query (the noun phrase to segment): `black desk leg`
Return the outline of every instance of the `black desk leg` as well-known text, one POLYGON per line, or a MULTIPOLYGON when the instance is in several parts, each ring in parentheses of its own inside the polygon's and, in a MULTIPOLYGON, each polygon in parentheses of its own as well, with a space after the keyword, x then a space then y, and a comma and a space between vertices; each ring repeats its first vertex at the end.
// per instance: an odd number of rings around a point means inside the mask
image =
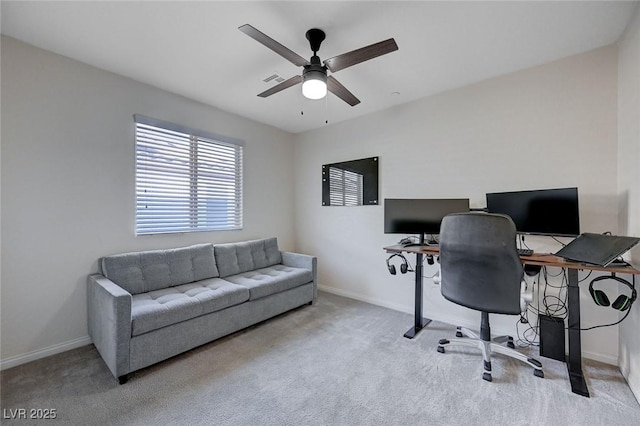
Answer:
POLYGON ((420 330, 428 324, 431 320, 423 317, 422 301, 423 297, 422 292, 423 288, 422 269, 423 253, 417 253, 416 256, 415 281, 415 303, 414 322, 414 326, 405 333, 404 337, 411 339, 415 337, 420 330))
POLYGON ((589 392, 584 377, 582 369, 580 319, 580 298, 578 282, 578 269, 568 269, 568 329, 569 355, 567 361, 568 372, 572 390, 575 393, 589 398, 589 392))

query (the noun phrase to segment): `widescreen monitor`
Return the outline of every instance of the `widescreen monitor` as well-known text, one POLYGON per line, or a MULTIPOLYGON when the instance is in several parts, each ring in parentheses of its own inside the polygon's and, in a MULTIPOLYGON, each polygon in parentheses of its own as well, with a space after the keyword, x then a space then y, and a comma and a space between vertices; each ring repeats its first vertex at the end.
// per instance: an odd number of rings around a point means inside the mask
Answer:
POLYGON ((434 235, 439 234, 441 221, 447 214, 469 211, 469 199, 384 199, 384 232, 392 234, 430 234, 434 235))
POLYGON ((515 223, 518 232, 525 234, 560 236, 575 236, 580 235, 578 196, 578 188, 568 188, 520 191, 512 192, 490 193, 486 194, 487 208, 488 213, 499 213, 509 215, 515 223))

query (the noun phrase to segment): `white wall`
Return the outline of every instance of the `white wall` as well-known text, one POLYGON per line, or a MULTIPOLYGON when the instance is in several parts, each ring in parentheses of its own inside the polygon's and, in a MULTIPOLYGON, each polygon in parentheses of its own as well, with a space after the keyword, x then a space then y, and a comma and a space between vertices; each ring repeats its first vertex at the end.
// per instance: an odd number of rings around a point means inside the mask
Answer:
MULTIPOLYGON (((619 140, 619 164, 618 179, 619 187, 620 223, 621 233, 640 237, 640 72, 640 7, 636 6, 635 14, 619 44, 619 56, 618 75, 619 83, 618 96, 619 118, 618 124, 619 140)), ((629 316, 620 326, 620 336, 619 365, 637 399, 640 401, 640 335, 638 331, 640 324, 640 302, 636 302, 632 307, 629 316)), ((636 267, 640 269, 640 246, 631 250, 631 260, 636 267)), ((628 289, 620 288, 621 292, 629 294, 628 289)))
POLYGON ((27 45, 2 36, 2 193, 2 241, 1 356, 2 368, 88 343, 86 313, 86 275, 97 270, 97 259, 104 255, 135 250, 178 247, 201 242, 226 242, 270 236, 278 236, 281 249, 294 249, 292 164, 293 160, 292 136, 284 132, 27 45), (140 114, 223 135, 244 140, 244 230, 236 231, 134 237, 134 113, 140 114))
MULTIPOLYGON (((472 207, 485 207, 485 192, 577 186, 579 190, 582 231, 617 233, 617 49, 612 46, 486 81, 400 106, 378 113, 296 136, 295 153, 296 249, 318 255, 320 285, 327 290, 408 312, 413 311, 413 275, 391 276, 387 271, 383 247, 395 243, 401 236, 383 234, 383 206, 321 207, 321 164, 374 156, 380 157, 380 198, 413 198, 470 197, 472 207)), ((445 301, 431 280, 425 279, 425 315, 444 321, 478 328, 479 315, 445 301)), ((617 359, 617 327, 583 332, 583 354, 614 364, 617 359)), ((617 316, 613 310, 596 307, 583 287, 582 296, 582 324, 586 326, 616 321, 617 316)), ((494 331, 514 332, 515 317, 497 317, 491 321, 494 331)), ((548 238, 528 238, 530 247, 556 251, 560 246, 548 238)), ((426 276, 435 272, 432 267, 427 269, 426 276)))

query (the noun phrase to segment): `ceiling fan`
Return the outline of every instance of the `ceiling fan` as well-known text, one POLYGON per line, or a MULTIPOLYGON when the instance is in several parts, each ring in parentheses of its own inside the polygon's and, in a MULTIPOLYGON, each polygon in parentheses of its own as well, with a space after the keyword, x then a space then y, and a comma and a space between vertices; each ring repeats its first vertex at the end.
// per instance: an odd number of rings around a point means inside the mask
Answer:
POLYGON ((241 31, 291 62, 295 65, 303 67, 302 75, 294 76, 259 94, 258 97, 267 97, 283 90, 301 83, 303 95, 310 99, 320 99, 326 96, 327 90, 331 92, 350 105, 355 106, 361 101, 332 76, 327 74, 327 69, 333 73, 371 59, 398 50, 398 46, 393 38, 389 39, 324 60, 322 64, 317 54, 326 35, 324 31, 316 28, 311 29, 306 32, 306 37, 309 41, 313 56, 308 61, 294 52, 250 25, 246 24, 239 27, 241 31))

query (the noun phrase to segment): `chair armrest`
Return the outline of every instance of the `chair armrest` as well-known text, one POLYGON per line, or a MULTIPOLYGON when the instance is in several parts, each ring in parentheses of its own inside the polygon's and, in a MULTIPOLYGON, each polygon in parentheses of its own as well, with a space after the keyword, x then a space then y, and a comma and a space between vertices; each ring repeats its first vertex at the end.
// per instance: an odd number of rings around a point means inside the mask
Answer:
POLYGON ((313 297, 315 301, 317 294, 317 257, 298 253, 288 252, 281 252, 283 265, 311 270, 313 274, 313 297))
POLYGON ((129 373, 130 364, 129 353, 131 334, 131 309, 132 297, 130 293, 102 275, 98 274, 93 274, 88 277, 87 301, 89 334, 94 344, 116 379, 129 373))

